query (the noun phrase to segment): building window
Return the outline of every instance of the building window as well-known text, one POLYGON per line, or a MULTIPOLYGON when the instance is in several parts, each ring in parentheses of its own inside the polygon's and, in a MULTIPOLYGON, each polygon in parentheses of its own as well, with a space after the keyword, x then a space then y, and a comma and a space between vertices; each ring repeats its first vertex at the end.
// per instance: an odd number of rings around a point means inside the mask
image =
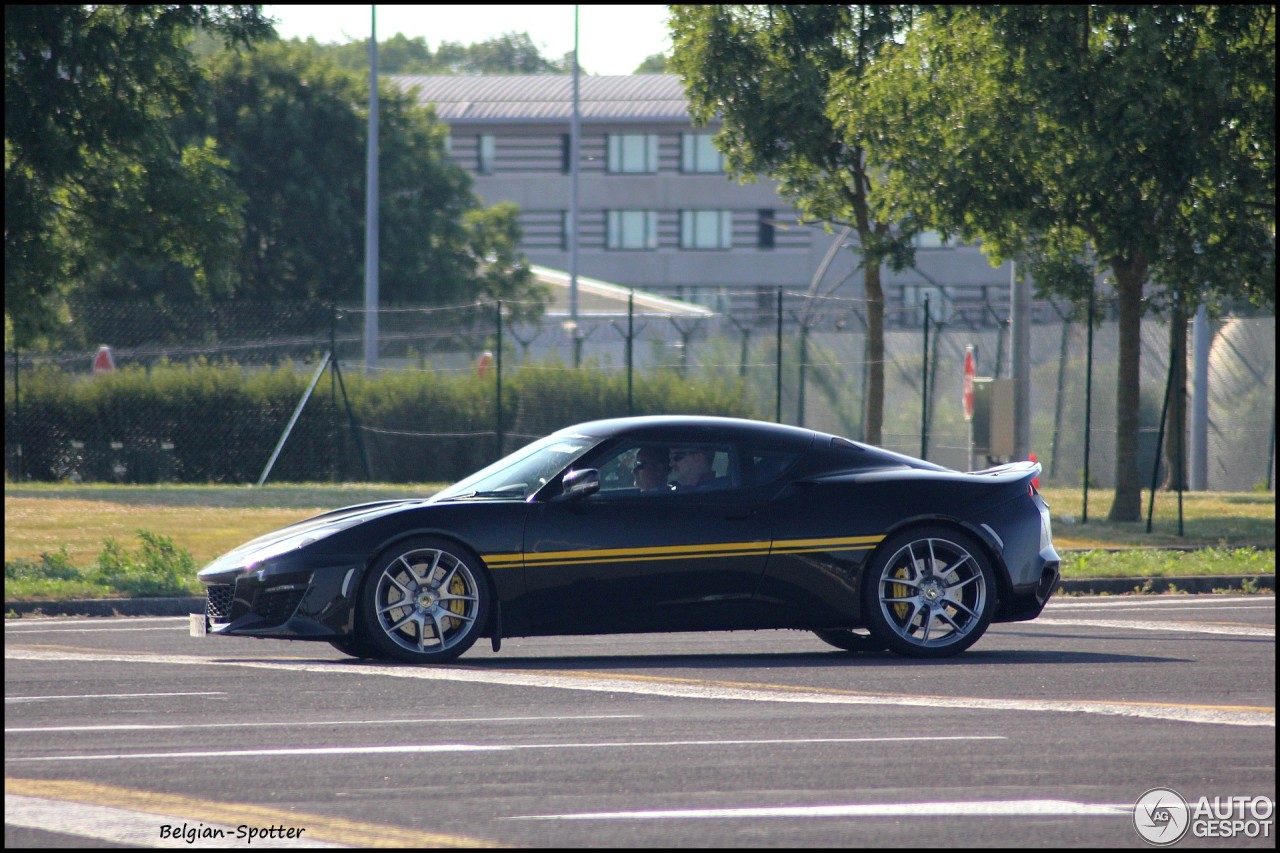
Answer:
POLYGON ((616 250, 652 250, 657 248, 657 212, 644 210, 612 210, 607 212, 607 225, 606 248, 616 250))
POLYGON ((607 172, 616 174, 637 173, 657 173, 658 139, 657 134, 610 134, 607 138, 607 172))
POLYGON ((773 209, 758 209, 758 226, 757 249, 773 249, 775 245, 775 222, 773 209))
POLYGON ((728 249, 732 247, 732 216, 729 210, 705 210, 701 211, 680 211, 680 248, 685 249, 728 249))
POLYGON ((682 171, 686 173, 724 173, 724 156, 712 143, 712 133, 683 133, 681 140, 682 171))
POLYGON ((495 136, 491 134, 479 134, 477 138, 477 174, 494 174, 494 164, 496 148, 495 136))
POLYGON ((572 170, 572 134, 561 134, 561 170, 562 174, 569 174, 572 170))

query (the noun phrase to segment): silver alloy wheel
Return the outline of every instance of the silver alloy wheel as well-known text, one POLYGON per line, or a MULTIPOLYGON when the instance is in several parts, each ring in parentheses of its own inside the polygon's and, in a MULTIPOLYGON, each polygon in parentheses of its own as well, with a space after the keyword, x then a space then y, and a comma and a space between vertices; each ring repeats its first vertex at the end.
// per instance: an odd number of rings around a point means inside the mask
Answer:
POLYGON ((952 536, 914 538, 904 544, 884 563, 875 580, 879 616, 896 640, 891 647, 907 653, 935 651, 940 653, 966 648, 984 632, 990 620, 991 575, 983 557, 976 556, 952 536))
POLYGON ((450 551, 439 548, 416 548, 399 555, 385 565, 374 580, 374 614, 379 632, 400 648, 417 656, 446 659, 464 650, 473 641, 482 604, 481 582, 463 559, 450 551))

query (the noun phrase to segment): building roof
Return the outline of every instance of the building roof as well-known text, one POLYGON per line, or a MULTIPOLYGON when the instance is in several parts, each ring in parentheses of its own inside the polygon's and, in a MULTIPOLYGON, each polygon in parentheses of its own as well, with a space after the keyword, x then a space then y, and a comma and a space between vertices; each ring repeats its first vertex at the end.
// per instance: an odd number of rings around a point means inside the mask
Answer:
MULTIPOLYGON (((682 317, 709 317, 715 314, 711 309, 695 304, 579 275, 577 279, 579 316, 626 316, 632 304, 636 314, 660 315, 682 317)), ((531 264, 531 270, 538 281, 549 286, 552 298, 546 313, 552 316, 568 316, 570 312, 570 276, 568 272, 531 264)))
MULTIPOLYGON (((485 123, 528 123, 572 120, 573 80, 572 75, 495 75, 465 76, 389 75, 387 79, 406 92, 416 88, 420 104, 435 104, 437 115, 446 122, 485 123)), ((637 74, 621 76, 579 76, 579 118, 581 122, 671 121, 689 123, 689 103, 681 77, 673 74, 637 74)))

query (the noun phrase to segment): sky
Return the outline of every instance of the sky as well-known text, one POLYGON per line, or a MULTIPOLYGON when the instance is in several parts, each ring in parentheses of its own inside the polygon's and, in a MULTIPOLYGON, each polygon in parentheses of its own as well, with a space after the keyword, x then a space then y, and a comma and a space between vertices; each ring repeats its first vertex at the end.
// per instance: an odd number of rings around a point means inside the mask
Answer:
MULTIPOLYGON (((341 43, 368 38, 372 9, 376 8, 377 37, 380 42, 400 33, 410 38, 423 37, 434 52, 442 41, 472 44, 510 33, 527 33, 544 58, 557 60, 574 48, 574 5, 387 5, 374 7, 343 5, 266 5, 265 14, 276 20, 276 28, 282 39, 314 37, 320 43, 341 43)), ((586 73, 604 75, 628 75, 649 55, 669 52, 671 44, 666 24, 667 7, 663 5, 583 5, 578 7, 579 64, 586 73)))

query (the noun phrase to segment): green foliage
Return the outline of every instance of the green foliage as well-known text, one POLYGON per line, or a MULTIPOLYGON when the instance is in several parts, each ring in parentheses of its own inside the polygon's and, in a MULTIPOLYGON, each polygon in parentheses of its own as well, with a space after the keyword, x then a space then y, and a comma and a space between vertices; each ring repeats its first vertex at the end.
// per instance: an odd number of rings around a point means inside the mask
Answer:
MULTIPOLYGON (((365 170, 368 106, 367 82, 358 74, 338 67, 326 53, 293 42, 267 46, 250 55, 220 54, 210 64, 219 139, 234 167, 237 185, 247 200, 239 263, 237 298, 306 298, 326 304, 359 302, 363 298, 365 246, 365 170)), ((517 252, 520 233, 513 204, 483 208, 465 171, 451 162, 446 151, 448 128, 410 94, 385 84, 379 91, 380 194, 379 295, 383 303, 449 304, 485 297, 546 302, 534 286, 528 264, 517 252)))
POLYGON ((98 557, 98 577, 111 588, 138 597, 185 595, 187 582, 195 573, 197 566, 189 553, 175 547, 170 538, 139 529, 137 534, 142 544, 137 554, 130 554, 112 539, 107 539, 98 557))
POLYGON ((187 43, 198 28, 242 46, 271 36, 272 31, 257 6, 130 6, 6 5, 5 18, 5 314, 21 346, 30 348, 59 323, 67 291, 93 274, 104 263, 132 250, 177 264, 203 286, 225 262, 226 230, 236 222, 219 220, 218 212, 235 203, 221 170, 224 165, 203 138, 187 139, 174 131, 177 118, 200 111, 201 74, 187 43))
POLYGON ((1062 572, 1064 577, 1073 579, 1123 577, 1168 577, 1229 574, 1250 575, 1275 575, 1275 550, 1248 548, 1205 548, 1190 550, 1139 549, 1103 551, 1098 550, 1068 551, 1062 554, 1062 572))
MULTIPOLYGON (((380 73, 400 75, 499 74, 529 74, 570 73, 572 69, 566 59, 556 61, 543 58, 528 33, 509 32, 493 38, 469 45, 444 40, 434 55, 424 37, 409 38, 399 33, 378 43, 378 64, 380 73)), ((308 49, 327 56, 346 70, 367 75, 369 66, 369 39, 356 40, 343 44, 320 44, 309 38, 304 44, 308 49)))
MULTIPOLYGON (((1116 293, 1122 346, 1115 396, 1123 402, 1138 398, 1139 320, 1147 307, 1167 307, 1176 293, 1189 313, 1197 303, 1236 300, 1275 305, 1274 6, 1017 6, 929 6, 869 77, 852 69, 839 77, 827 111, 842 137, 864 143, 871 167, 884 177, 873 200, 875 215, 891 221, 915 218, 931 228, 981 242, 994 261, 1015 257, 1029 266, 1040 290, 1081 302, 1093 293, 1095 272, 1109 270, 1116 293)), ((1119 405, 1116 414, 1116 498, 1110 514, 1117 521, 1139 517, 1138 421, 1132 405, 1119 405)))
POLYGON ((106 539, 94 565, 81 570, 72 564, 64 546, 58 552, 42 554, 38 563, 30 560, 5 561, 6 598, 15 599, 56 599, 74 597, 154 597, 190 595, 197 564, 190 553, 175 546, 171 538, 139 529, 137 535, 141 543, 139 550, 132 554, 113 539, 106 539))
POLYGON ((59 580, 72 580, 81 578, 80 572, 72 563, 65 546, 61 546, 57 552, 41 554, 39 563, 28 560, 19 560, 5 563, 5 581, 12 581, 26 579, 59 580))
POLYGON ((864 426, 867 441, 880 443, 884 403, 883 291, 879 274, 882 262, 899 269, 913 264, 912 239, 917 228, 913 217, 877 218, 872 208, 874 173, 869 170, 862 139, 856 129, 847 131, 829 109, 839 80, 861 80, 876 73, 880 57, 914 18, 916 7, 888 5, 671 5, 672 50, 669 67, 684 77, 694 123, 721 122, 715 145, 725 154, 727 169, 742 181, 753 181, 760 173, 778 181, 781 193, 793 201, 804 220, 846 225, 857 232, 868 312, 868 374, 864 426))
MULTIPOLYGON (((41 423, 42 429, 23 431, 24 473, 32 479, 104 482, 257 482, 316 369, 286 364, 270 369, 247 369, 231 363, 192 362, 184 364, 163 363, 146 370, 133 366, 95 377, 75 377, 54 369, 33 370, 22 375, 22 417, 25 424, 41 423)), ((331 382, 322 382, 305 406, 270 472, 272 482, 365 479, 364 460, 373 459, 372 477, 395 482, 450 482, 480 468, 497 457, 496 378, 455 371, 423 369, 344 375, 345 400, 331 382), (349 416, 359 428, 353 434, 349 416)), ((692 413, 753 416, 741 380, 691 379, 671 369, 635 377, 630 408, 625 374, 597 371, 591 364, 576 370, 554 362, 527 364, 503 377, 502 452, 576 422, 633 413, 692 413)), ((6 432, 15 436, 17 427, 12 385, 7 385, 6 432)))
MULTIPOLYGON (((23 350, 55 348, 83 335, 103 302, 144 304, 163 312, 177 305, 225 306, 285 298, 322 306, 362 301, 365 251, 365 164, 369 101, 365 74, 345 70, 312 43, 258 43, 251 53, 212 49, 210 35, 262 42, 273 34, 257 7, 6 6, 6 338, 23 350)), ((448 128, 409 94, 387 85, 379 93, 381 208, 380 294, 382 303, 456 303, 482 297, 522 300, 535 315, 546 301, 518 248, 520 233, 513 205, 483 209, 466 173, 446 156, 448 128)), ((524 63, 529 39, 511 36, 488 45, 489 54, 524 63)))
POLYGON ((668 73, 668 60, 666 55, 662 53, 648 55, 633 72, 635 74, 668 73))

